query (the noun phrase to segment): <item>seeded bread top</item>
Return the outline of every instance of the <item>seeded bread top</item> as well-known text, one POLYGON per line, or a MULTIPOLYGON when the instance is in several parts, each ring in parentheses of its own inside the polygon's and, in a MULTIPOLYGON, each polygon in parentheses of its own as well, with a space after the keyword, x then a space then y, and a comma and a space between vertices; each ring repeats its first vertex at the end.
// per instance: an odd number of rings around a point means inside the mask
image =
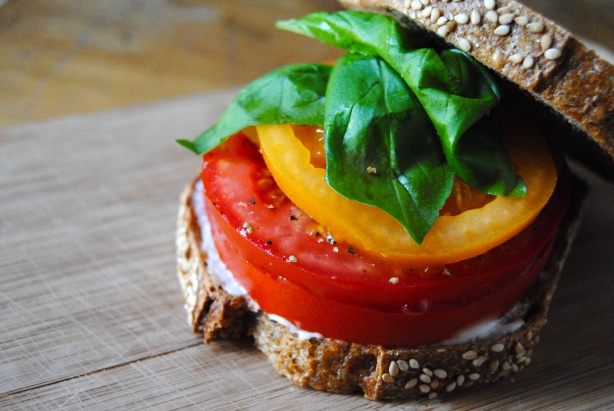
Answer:
POLYGON ((482 63, 532 95, 534 99, 543 103, 572 125, 572 133, 581 135, 598 145, 597 154, 610 170, 614 161, 614 66, 600 58, 564 29, 523 5, 511 0, 339 0, 344 7, 392 14, 403 24, 410 28, 425 30, 452 45, 469 53, 482 63))

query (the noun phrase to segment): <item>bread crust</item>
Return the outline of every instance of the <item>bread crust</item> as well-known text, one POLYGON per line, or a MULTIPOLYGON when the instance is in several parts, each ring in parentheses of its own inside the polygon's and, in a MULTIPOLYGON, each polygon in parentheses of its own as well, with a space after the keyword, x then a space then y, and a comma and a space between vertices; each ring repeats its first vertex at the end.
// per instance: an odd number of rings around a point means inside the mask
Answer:
POLYGON ((393 15, 405 26, 429 34, 437 40, 467 51, 480 62, 550 109, 553 119, 547 121, 553 124, 562 119, 569 125, 561 137, 567 140, 577 139, 579 133, 583 139, 592 143, 586 147, 598 160, 600 170, 614 179, 614 66, 598 56, 566 30, 520 3, 512 0, 496 0, 492 9, 488 9, 484 0, 461 0, 445 2, 431 2, 428 6, 419 1, 395 0, 339 0, 345 8, 371 11, 393 15), (500 26, 506 26, 499 34, 495 33, 500 26), (472 15, 479 16, 479 22, 474 22, 472 15), (491 21, 486 17, 491 17, 496 15, 496 21, 491 21))
POLYGON ((525 300, 515 317, 524 319, 524 325, 516 331, 496 338, 457 345, 391 349, 383 347, 348 343, 326 338, 312 338, 305 340, 251 305, 246 297, 230 295, 221 285, 215 282, 216 275, 206 265, 206 254, 201 248, 201 232, 192 201, 195 181, 187 186, 181 196, 176 236, 178 277, 183 291, 188 320, 194 332, 201 333, 208 344, 212 339, 252 337, 256 346, 264 353, 277 371, 298 386, 341 393, 363 392, 366 398, 376 400, 427 396, 431 398, 463 388, 490 383, 520 371, 530 363, 534 347, 538 343, 540 331, 546 322, 550 302, 579 220, 584 188, 576 183, 572 207, 560 229, 551 258, 546 268, 547 278, 538 281, 526 295, 525 300))

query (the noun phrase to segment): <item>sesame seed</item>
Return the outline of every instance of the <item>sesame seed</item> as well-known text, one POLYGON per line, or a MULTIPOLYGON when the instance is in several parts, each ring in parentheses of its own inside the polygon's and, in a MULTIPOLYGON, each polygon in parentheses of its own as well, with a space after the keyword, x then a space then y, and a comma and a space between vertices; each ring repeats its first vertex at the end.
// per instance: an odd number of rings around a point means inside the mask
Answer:
POLYGON ((432 22, 436 22, 439 18, 441 15, 441 13, 439 9, 435 8, 433 8, 430 18, 432 22))
POLYGON ((410 359, 409 363, 410 367, 414 369, 418 369, 420 367, 418 361, 414 359, 410 359))
POLYGON ((449 392, 453 391, 456 387, 456 382, 453 381, 446 385, 445 391, 448 392, 449 392))
POLYGON ((429 393, 428 397, 429 399, 433 399, 437 398, 437 394, 436 392, 433 392, 429 393))
POLYGON ((423 9, 421 13, 422 17, 426 18, 430 17, 431 13, 432 13, 433 7, 431 6, 429 6, 424 9, 423 9))
POLYGON ((491 22, 495 23, 498 22, 498 17, 497 13, 493 10, 491 10, 486 13, 485 18, 491 22))
POLYGON ((455 16, 454 15, 454 19, 457 23, 461 24, 465 24, 468 23, 469 19, 469 16, 466 14, 462 13, 455 16))
MULTIPOLYGON (((465 38, 460 37, 459 39, 458 37, 458 45, 460 49, 466 52, 469 52, 471 49, 471 43, 465 38)), ((447 275, 449 275, 449 271, 444 270, 444 274, 445 274, 447 275)))
POLYGON ((468 375, 468 378, 473 381, 477 381, 480 377, 480 374, 478 373, 473 373, 468 375))
POLYGON ((509 7, 505 6, 500 8, 496 11, 501 15, 508 14, 512 11, 511 10, 509 7))
POLYGON ((389 374, 393 377, 395 377, 399 372, 399 367, 396 361, 392 361, 390 364, 389 369, 389 374))
POLYGON ((521 53, 516 53, 509 57, 509 61, 510 61, 515 64, 518 64, 522 62, 524 58, 524 55, 521 53))
POLYGON ((418 379, 416 378, 412 378, 406 383, 405 388, 405 389, 409 389, 412 388, 417 385, 418 381, 418 379))
POLYGON ((511 371, 515 373, 517 373, 519 370, 518 366, 515 364, 511 364, 511 371))
POLYGON ((526 335, 526 339, 529 341, 531 341, 533 337, 533 335, 532 331, 528 330, 530 331, 527 331, 526 335))
POLYGON ((504 345, 500 343, 496 343, 498 344, 495 344, 490 347, 491 351, 496 352, 500 352, 504 350, 504 345))
POLYGON ((421 374, 419 377, 420 381, 421 381, 428 384, 432 382, 431 377, 425 374, 421 374))
POLYGON ((509 371, 511 368, 510 362, 506 361, 501 365, 502 370, 507 371, 509 371))
POLYGON ((430 1, 431 0, 420 0, 421 3, 425 6, 429 5, 430 1))
POLYGON ((238 201, 238 206, 243 207, 247 207, 247 204, 245 202, 241 201, 239 203, 238 201))
POLYGON ((552 44, 552 36, 549 34, 545 34, 541 37, 540 41, 540 45, 543 51, 544 50, 548 50, 552 44))
POLYGON ((492 373, 494 373, 498 370, 499 366, 500 363, 498 359, 493 359, 489 364, 489 368, 492 373))
POLYGON ((425 368, 422 369, 422 372, 430 377, 434 376, 433 375, 433 372, 429 369, 425 367, 425 368))
POLYGON ((470 360, 477 358, 477 354, 475 351, 471 350, 470 350, 462 354, 463 359, 470 360))
POLYGON ((433 372, 436 377, 441 379, 445 379, 447 377, 447 373, 445 370, 441 369, 435 369, 433 372))
POLYGON ((481 367, 487 359, 487 357, 485 356, 479 356, 473 360, 472 364, 477 368, 481 367))
POLYGON ((496 50, 494 54, 493 55, 493 63, 494 67, 498 69, 499 68, 503 65, 504 59, 503 55, 500 50, 496 50))
POLYGON ((544 56, 548 59, 550 60, 554 60, 560 57, 561 55, 561 51, 558 49, 554 48, 550 48, 544 52, 544 56))
POLYGON ((446 25, 442 25, 444 26, 439 27, 437 31, 438 35, 445 37, 448 33, 448 26, 446 25))
POLYGON ((523 67, 527 69, 532 67, 534 63, 534 58, 528 54, 523 61, 523 67))
POLYGON ((423 384, 419 386, 419 390, 423 393, 428 393, 430 390, 430 386, 426 385, 427 384, 423 384))
POLYGON ((462 374, 461 374, 457 376, 456 381, 457 385, 462 387, 465 381, 465 376, 462 374))
POLYGON ((287 261, 291 263, 296 263, 298 260, 296 256, 295 255, 291 255, 289 256, 287 261))
POLYGON ((508 13, 506 14, 500 15, 498 20, 500 24, 509 24, 513 21, 514 17, 514 14, 510 13, 508 13))
POLYGON ((276 208, 272 205, 270 204, 266 206, 268 209, 273 210, 276 208))
POLYGON ((372 174, 376 174, 377 172, 376 168, 372 167, 367 167, 367 173, 372 174))
POLYGON ((539 32, 543 31, 544 27, 543 23, 539 22, 534 22, 532 23, 528 23, 526 26, 529 31, 536 33, 541 33, 539 32))
POLYGON ((510 28, 508 25, 500 25, 494 30, 494 34, 496 34, 502 36, 509 34, 510 28))
POLYGON ((514 20, 518 25, 523 26, 527 25, 529 21, 527 17, 525 16, 519 16, 514 19, 514 20))
POLYGON ((414 10, 421 10, 423 6, 421 2, 417 0, 413 0, 411 4, 411 8, 414 10))
POLYGON ((519 342, 517 342, 517 343, 514 348, 515 348, 515 351, 518 356, 524 355, 526 352, 526 351, 523 345, 519 342))
POLYGON ((393 284, 397 284, 399 282, 399 278, 397 277, 391 277, 389 280, 389 282, 393 284))
POLYGON ((531 358, 527 357, 524 363, 526 367, 527 366, 530 364, 531 360, 531 358))
POLYGON ((395 380, 394 379, 389 373, 386 373, 381 376, 381 377, 384 382, 390 383, 394 383, 395 380))
POLYGON ((484 6, 488 9, 493 11, 496 5, 496 4, 495 0, 484 0, 484 6))
POLYGON ((397 360, 397 364, 400 370, 403 371, 407 371, 409 367, 408 363, 406 361, 402 360, 397 360))
POLYGON ((445 25, 448 21, 446 17, 443 16, 439 18, 436 23, 437 25, 441 26, 445 25))
POLYGON ((475 10, 474 9, 471 13, 471 23, 476 25, 480 23, 481 21, 481 16, 479 12, 475 10))
POLYGON ((439 381, 438 380, 433 380, 430 384, 430 386, 433 390, 434 389, 438 388, 439 384, 439 381))

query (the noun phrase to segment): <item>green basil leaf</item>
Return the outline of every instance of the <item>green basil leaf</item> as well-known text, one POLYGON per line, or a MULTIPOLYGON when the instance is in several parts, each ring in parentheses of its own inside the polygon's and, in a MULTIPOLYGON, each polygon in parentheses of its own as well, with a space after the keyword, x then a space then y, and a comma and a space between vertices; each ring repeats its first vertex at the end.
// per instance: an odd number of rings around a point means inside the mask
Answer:
POLYGON ((425 48, 413 49, 401 25, 393 17, 363 12, 344 11, 335 13, 318 12, 302 18, 277 23, 279 28, 313 37, 331 45, 362 54, 379 56, 399 73, 420 101, 439 134, 448 161, 455 172, 469 184, 490 194, 521 195, 527 191, 523 181, 511 168, 503 145, 495 138, 487 143, 493 153, 486 153, 482 150, 471 152, 473 148, 479 147, 490 137, 486 131, 465 133, 499 103, 500 95, 494 81, 482 67, 464 52, 448 50, 438 54, 435 50, 425 48), (475 166, 501 159, 505 161, 486 167, 475 166))
POLYGON ((501 133, 493 122, 489 120, 489 112, 501 99, 494 80, 486 73, 484 68, 460 50, 446 50, 436 57, 434 51, 424 53, 425 57, 420 71, 412 79, 418 97, 424 105, 440 136, 445 154, 452 168, 460 178, 477 189, 491 195, 526 196, 526 185, 520 176, 514 171, 500 138, 501 133), (448 81, 444 86, 442 79, 448 81))
POLYGON ((184 140, 177 140, 178 143, 198 154, 204 154, 217 146, 226 139, 246 127, 263 124, 279 124, 290 123, 306 125, 323 125, 324 121, 325 98, 326 88, 332 67, 327 65, 317 64, 288 65, 277 69, 252 82, 239 92, 229 107, 222 115, 216 124, 198 136, 194 141, 184 140))
POLYGON ((360 202, 381 208, 401 223, 418 245, 432 226, 452 189, 454 174, 448 166, 436 133, 423 108, 401 77, 383 59, 349 54, 338 61, 330 77, 327 93, 325 128, 325 140, 327 161, 326 178, 329 185, 340 194, 360 202))

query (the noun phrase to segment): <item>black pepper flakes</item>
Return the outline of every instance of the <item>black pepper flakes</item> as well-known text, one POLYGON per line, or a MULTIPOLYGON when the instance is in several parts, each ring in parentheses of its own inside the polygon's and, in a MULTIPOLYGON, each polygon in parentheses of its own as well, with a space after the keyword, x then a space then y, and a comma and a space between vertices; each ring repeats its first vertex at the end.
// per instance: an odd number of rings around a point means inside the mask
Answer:
POLYGON ((254 198, 250 198, 249 202, 253 205, 254 204, 256 204, 256 200, 254 198))
POLYGON ((348 250, 349 253, 353 255, 355 254, 355 249, 351 247, 349 247, 348 250))
POLYGON ((273 243, 273 241, 271 240, 269 240, 265 243, 268 245, 272 245, 273 243))
POLYGON ((298 217, 294 216, 296 215, 291 215, 290 218, 290 220, 294 220, 292 221, 298 220, 298 217))

